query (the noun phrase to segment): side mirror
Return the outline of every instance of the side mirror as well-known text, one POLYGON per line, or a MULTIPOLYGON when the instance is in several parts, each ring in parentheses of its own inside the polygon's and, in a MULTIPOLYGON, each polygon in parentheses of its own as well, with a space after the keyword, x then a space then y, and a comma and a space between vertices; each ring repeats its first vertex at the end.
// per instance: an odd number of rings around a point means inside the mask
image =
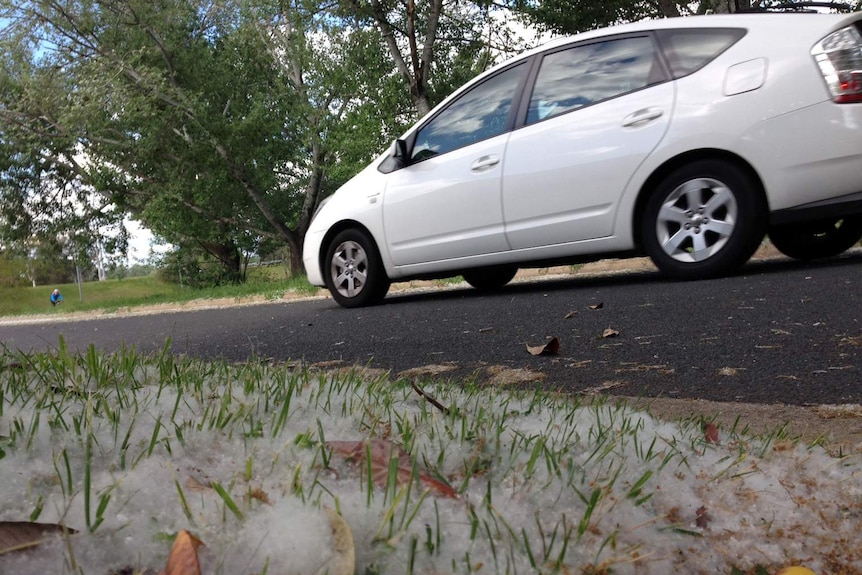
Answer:
POLYGON ((402 165, 407 163, 408 155, 407 142, 401 139, 397 139, 394 144, 394 153, 393 157, 400 161, 402 165))
POLYGON ((407 141, 399 139, 394 142, 392 153, 378 166, 378 170, 382 173, 390 173, 403 168, 409 164, 407 141))

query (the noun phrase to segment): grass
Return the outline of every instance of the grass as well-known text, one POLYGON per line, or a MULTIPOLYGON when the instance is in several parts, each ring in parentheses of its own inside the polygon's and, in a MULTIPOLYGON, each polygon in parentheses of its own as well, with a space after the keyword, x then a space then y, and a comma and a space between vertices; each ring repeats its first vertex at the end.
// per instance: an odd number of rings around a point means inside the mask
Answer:
POLYGON ((79 292, 78 285, 73 283, 47 286, 7 288, 0 288, 0 316, 11 316, 41 314, 62 314, 78 311, 104 310, 108 311, 139 306, 189 301, 201 299, 232 298, 240 299, 253 296, 261 296, 273 300, 281 298, 285 292, 294 291, 313 293, 316 289, 308 283, 304 276, 281 280, 270 268, 249 269, 249 277, 247 283, 204 289, 193 289, 161 281, 156 275, 134 278, 83 283, 83 301, 79 292), (51 290, 59 288, 65 299, 60 306, 52 307, 49 301, 51 290))
POLYGON ((323 573, 320 561, 331 555, 327 532, 304 540, 320 526, 320 511, 334 508, 353 529, 358 573, 580 573, 676 572, 755 573, 764 564, 770 574, 796 557, 820 557, 860 526, 852 518, 862 514, 862 500, 840 494, 858 482, 859 464, 825 457, 816 447, 793 442, 782 428, 762 437, 748 437, 731 428, 720 446, 704 440, 702 419, 692 418, 671 426, 607 398, 583 397, 364 376, 360 368, 332 374, 263 363, 206 362, 163 352, 147 357, 125 348, 115 353, 70 352, 61 340, 51 353, 0 352, 0 514, 4 520, 61 521, 78 531, 73 540, 12 564, 0 553, 0 571, 23 573, 104 573, 108 563, 118 572, 159 571, 173 533, 190 528, 206 543, 211 575, 265 572, 323 573), (335 453, 332 442, 385 440, 404 449, 407 464, 392 454, 375 467, 370 442, 352 462, 335 453), (694 523, 696 506, 715 515, 715 528, 694 523), (458 497, 445 497, 427 487, 430 479, 452 486, 458 497), (442 410, 415 390, 416 385, 448 409, 442 410), (771 560, 765 555, 740 551, 769 547, 771 560), (811 533, 799 532, 809 520, 811 533))

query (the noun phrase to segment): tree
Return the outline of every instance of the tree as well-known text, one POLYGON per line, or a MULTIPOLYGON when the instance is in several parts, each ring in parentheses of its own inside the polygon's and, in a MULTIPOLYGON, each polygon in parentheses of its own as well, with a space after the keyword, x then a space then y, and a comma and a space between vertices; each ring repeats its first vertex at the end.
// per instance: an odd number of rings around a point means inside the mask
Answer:
POLYGON ((418 114, 423 115, 456 88, 494 63, 498 56, 516 53, 527 44, 507 26, 499 8, 491 2, 458 0, 447 2, 440 0, 339 0, 342 15, 355 19, 361 23, 374 26, 379 30, 388 52, 418 114))
MULTIPOLYGON (((22 3, 0 0, 15 26, 16 36, 3 41, 3 49, 18 47, 13 57, 5 58, 0 78, 11 79, 0 93, 0 118, 3 134, 14 129, 16 149, 24 149, 26 137, 39 141, 36 147, 55 162, 75 151, 77 176, 101 196, 103 210, 111 206, 138 219, 172 244, 194 246, 215 256, 224 266, 226 278, 238 279, 241 254, 253 250, 264 237, 288 243, 293 271, 299 270, 303 236, 315 208, 322 197, 371 158, 390 137, 385 120, 396 114, 400 99, 387 80, 388 67, 375 34, 331 18, 315 3, 259 0, 214 5, 202 0, 133 0, 29 1, 22 3), (44 99, 18 99, 16 93, 43 93, 44 99), (353 145, 342 148, 348 132, 356 136, 353 145)), ((34 166, 36 158, 28 157, 21 165, 34 166)), ((33 198, 33 190, 19 192, 33 198)))
MULTIPOLYGON (((22 262, 28 279, 35 284, 63 279, 63 266, 57 263, 64 258, 45 255, 59 251, 45 246, 57 246, 60 251, 66 249, 70 238, 75 237, 75 247, 82 252, 107 249, 110 256, 118 256, 124 251, 127 238, 121 225, 122 214, 85 183, 86 179, 73 140, 51 125, 53 114, 50 92, 44 88, 54 80, 49 75, 34 75, 29 83, 8 74, 0 77, 0 93, 4 102, 13 104, 0 107, 4 121, 0 126, 0 245, 8 256, 13 255, 22 262), (18 110, 28 106, 43 113, 30 128, 18 110)), ((6 52, 7 61, 15 57, 12 52, 6 52)))
MULTIPOLYGON (((559 34, 573 34, 612 25, 648 19, 675 17, 710 13, 731 13, 743 10, 766 8, 796 3, 805 4, 803 0, 796 2, 792 0, 706 0, 692 3, 678 0, 507 0, 507 6, 522 17, 528 25, 534 26, 543 31, 559 34)), ((862 5, 857 2, 856 10, 862 5)))

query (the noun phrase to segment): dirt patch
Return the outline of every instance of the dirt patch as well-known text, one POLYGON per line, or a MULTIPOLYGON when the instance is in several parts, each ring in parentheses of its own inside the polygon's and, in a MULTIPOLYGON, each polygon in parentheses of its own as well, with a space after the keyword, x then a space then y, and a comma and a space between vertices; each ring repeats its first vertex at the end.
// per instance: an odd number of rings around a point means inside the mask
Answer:
POLYGON ((734 428, 758 435, 770 434, 783 428, 790 438, 798 438, 807 443, 818 441, 833 454, 862 453, 862 405, 825 405, 806 407, 780 404, 772 405, 741 403, 725 403, 700 400, 665 398, 629 398, 623 398, 632 405, 647 410, 658 418, 673 421, 694 417, 701 417, 713 422, 724 432, 734 428))

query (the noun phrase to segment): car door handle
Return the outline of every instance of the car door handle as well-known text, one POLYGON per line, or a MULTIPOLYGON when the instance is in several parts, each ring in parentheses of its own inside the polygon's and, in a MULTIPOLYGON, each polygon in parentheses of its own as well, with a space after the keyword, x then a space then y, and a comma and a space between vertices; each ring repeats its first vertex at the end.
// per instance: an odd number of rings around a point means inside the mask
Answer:
POLYGON ((646 108, 637 111, 627 116, 623 119, 622 126, 625 127, 634 127, 651 121, 657 119, 663 115, 663 110, 659 108, 646 108))
POLYGON ((477 172, 486 171, 498 164, 500 160, 499 156, 491 155, 481 157, 474 161, 471 165, 471 170, 477 172))

